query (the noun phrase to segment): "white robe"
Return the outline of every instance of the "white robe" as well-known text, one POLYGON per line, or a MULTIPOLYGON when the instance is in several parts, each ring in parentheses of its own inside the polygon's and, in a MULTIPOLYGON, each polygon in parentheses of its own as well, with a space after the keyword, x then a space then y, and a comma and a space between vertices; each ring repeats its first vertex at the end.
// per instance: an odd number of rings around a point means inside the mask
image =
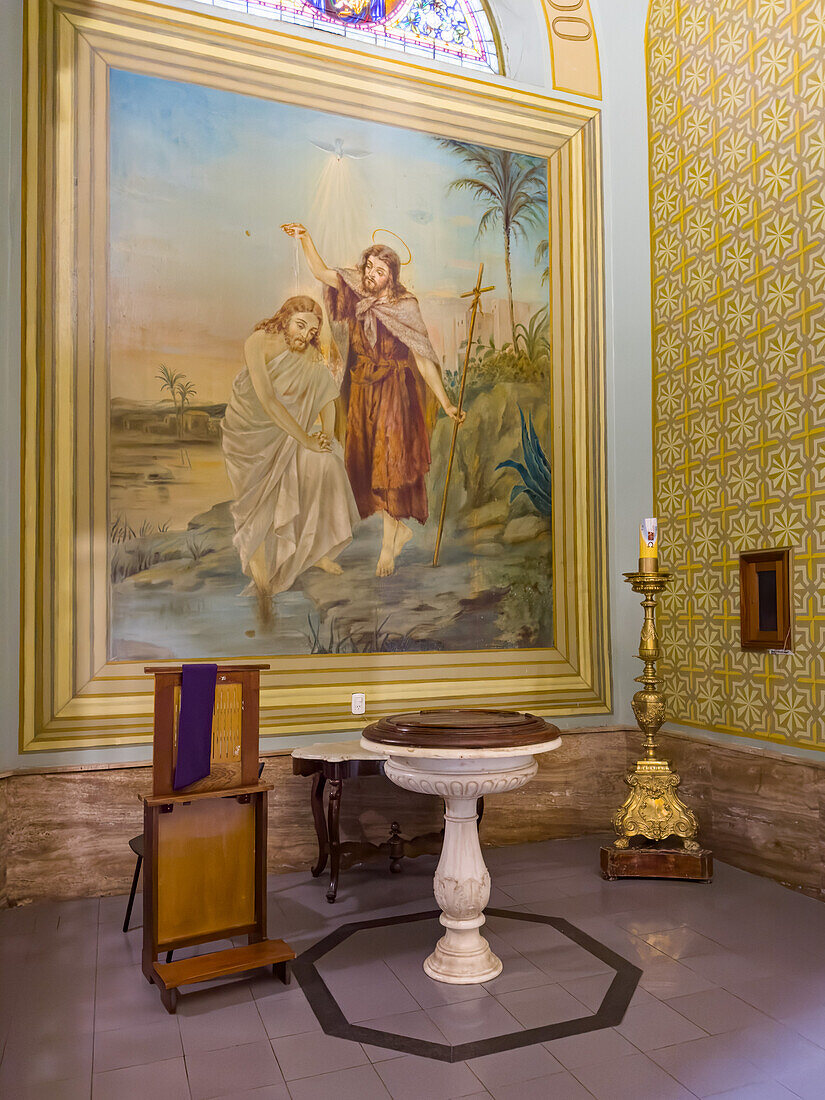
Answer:
MULTIPOLYGON (((269 595, 290 589, 297 577, 324 557, 334 558, 352 541, 352 525, 360 518, 345 469, 341 445, 334 440, 331 452, 317 453, 304 447, 271 420, 258 399, 247 367, 237 374, 223 424, 222 443, 227 471, 236 497, 231 506, 236 532, 234 540, 245 573, 249 575, 249 561, 262 544, 265 548, 265 564, 269 595)), ((285 351, 266 364, 273 393, 308 434, 315 428, 321 409, 337 396, 338 389, 322 358, 312 347, 305 352, 285 351)))

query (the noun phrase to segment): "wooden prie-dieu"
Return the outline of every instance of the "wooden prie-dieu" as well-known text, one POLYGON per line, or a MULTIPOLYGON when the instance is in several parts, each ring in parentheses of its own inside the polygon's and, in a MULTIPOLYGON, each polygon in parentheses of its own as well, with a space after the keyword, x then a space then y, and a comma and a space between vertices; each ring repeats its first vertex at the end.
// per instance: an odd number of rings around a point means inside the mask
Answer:
POLYGON ((182 789, 173 789, 182 676, 181 666, 167 665, 144 669, 155 676, 152 796, 144 797, 144 906, 142 968, 146 979, 159 987, 163 1004, 170 1013, 175 1011, 179 987, 270 965, 285 983, 289 980, 288 964, 296 955, 283 940, 267 940, 266 899, 267 795, 273 786, 259 779, 259 673, 268 665, 218 665, 211 736, 210 774, 182 789), (166 963, 157 962, 160 953, 245 935, 248 944, 166 963))

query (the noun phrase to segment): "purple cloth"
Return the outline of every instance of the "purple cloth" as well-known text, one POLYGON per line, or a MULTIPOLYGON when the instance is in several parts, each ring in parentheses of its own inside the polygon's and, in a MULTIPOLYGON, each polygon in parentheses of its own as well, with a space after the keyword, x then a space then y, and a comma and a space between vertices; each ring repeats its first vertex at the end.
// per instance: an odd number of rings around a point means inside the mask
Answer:
POLYGON ((217 674, 217 664, 183 664, 177 742, 177 753, 173 789, 178 790, 208 776, 211 770, 211 736, 217 674))

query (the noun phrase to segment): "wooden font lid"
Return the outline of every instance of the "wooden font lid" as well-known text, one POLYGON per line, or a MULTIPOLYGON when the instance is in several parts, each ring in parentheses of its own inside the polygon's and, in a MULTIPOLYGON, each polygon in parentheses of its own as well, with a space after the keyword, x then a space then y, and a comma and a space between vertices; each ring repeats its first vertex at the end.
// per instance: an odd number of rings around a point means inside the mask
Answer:
POLYGON ((385 717, 366 727, 362 735, 366 740, 379 744, 426 748, 448 748, 483 749, 533 745, 547 742, 559 736, 560 732, 557 727, 536 716, 513 711, 478 709, 431 709, 385 717))

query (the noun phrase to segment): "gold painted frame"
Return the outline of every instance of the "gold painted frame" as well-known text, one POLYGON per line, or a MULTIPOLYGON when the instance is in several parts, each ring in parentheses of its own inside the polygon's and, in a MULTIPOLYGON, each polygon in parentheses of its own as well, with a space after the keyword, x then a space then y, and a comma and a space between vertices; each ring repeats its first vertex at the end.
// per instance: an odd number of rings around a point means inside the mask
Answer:
POLYGON ((106 329, 108 69, 115 66, 301 105, 306 104, 459 139, 497 145, 548 158, 551 202, 549 219, 553 351, 551 393, 553 491, 554 649, 268 658, 272 671, 262 674, 261 733, 281 736, 353 729, 349 705, 352 688, 366 691, 370 715, 430 705, 489 705, 529 709, 546 715, 610 711, 606 542, 602 212, 599 114, 596 110, 517 90, 471 75, 438 72, 408 60, 364 55, 336 42, 310 40, 285 24, 263 29, 142 0, 27 0, 25 36, 24 187, 24 321, 21 674, 21 751, 142 743, 152 736, 152 685, 139 662, 107 662, 108 578, 106 329))

